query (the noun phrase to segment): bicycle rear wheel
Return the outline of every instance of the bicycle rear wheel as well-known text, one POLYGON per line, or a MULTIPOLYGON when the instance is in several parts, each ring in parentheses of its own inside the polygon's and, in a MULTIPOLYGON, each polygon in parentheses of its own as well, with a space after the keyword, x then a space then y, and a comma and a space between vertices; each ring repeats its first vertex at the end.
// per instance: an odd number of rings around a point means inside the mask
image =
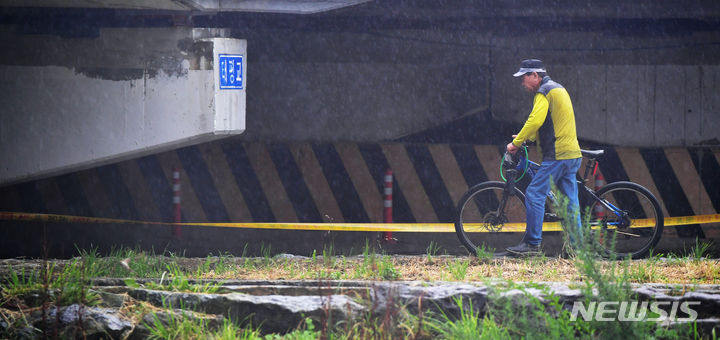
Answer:
POLYGON ((505 194, 505 183, 501 182, 491 181, 481 183, 470 188, 463 196, 458 203, 457 214, 455 224, 456 233, 460 241, 472 255, 477 255, 479 250, 486 252, 495 252, 494 244, 500 231, 509 231, 524 232, 524 226, 526 217, 524 199, 524 195, 519 189, 515 188, 513 193, 505 194))
POLYGON ((628 256, 632 258, 643 258, 657 244, 662 234, 664 223, 664 218, 658 201, 647 189, 635 183, 629 182, 614 182, 603 187, 596 194, 602 201, 596 200, 591 204, 589 222, 603 251, 605 256, 610 256, 614 253, 617 258, 624 258, 628 256), (600 202, 605 201, 608 206, 600 202))

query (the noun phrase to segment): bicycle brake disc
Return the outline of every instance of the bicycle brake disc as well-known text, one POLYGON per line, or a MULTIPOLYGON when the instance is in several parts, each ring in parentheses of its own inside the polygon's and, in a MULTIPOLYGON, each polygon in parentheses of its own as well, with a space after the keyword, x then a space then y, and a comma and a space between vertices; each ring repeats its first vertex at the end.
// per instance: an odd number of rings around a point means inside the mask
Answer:
POLYGON ((483 227, 487 230, 491 232, 499 232, 503 226, 505 221, 501 217, 497 216, 495 212, 488 212, 483 218, 483 227))
POLYGON ((620 230, 625 230, 629 229, 631 224, 631 220, 628 213, 625 211, 623 211, 622 214, 621 223, 616 227, 620 230))

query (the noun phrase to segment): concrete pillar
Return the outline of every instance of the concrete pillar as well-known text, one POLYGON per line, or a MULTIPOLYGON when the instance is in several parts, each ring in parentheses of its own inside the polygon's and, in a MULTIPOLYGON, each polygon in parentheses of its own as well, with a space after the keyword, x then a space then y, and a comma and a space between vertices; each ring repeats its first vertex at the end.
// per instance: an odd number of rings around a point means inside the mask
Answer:
POLYGON ((158 29, 139 28, 101 29, 98 38, 60 38, 52 36, 13 35, 7 32, 8 44, 18 43, 3 56, 4 63, 0 67, 0 185, 77 170, 155 152, 216 139, 226 135, 243 133, 245 126, 245 116, 247 45, 245 40, 218 37, 222 31, 212 32, 184 27, 158 29))

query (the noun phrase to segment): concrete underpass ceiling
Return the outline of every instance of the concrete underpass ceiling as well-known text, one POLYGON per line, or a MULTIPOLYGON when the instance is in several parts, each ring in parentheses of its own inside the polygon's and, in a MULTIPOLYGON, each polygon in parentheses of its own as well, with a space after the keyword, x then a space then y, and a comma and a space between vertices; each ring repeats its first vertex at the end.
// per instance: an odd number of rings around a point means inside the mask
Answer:
POLYGON ((239 1, 207 0, 7 0, 2 2, 2 6, 17 7, 44 7, 67 8, 101 8, 143 10, 191 11, 202 12, 258 12, 300 14, 311 14, 324 12, 356 5, 367 2, 372 0, 246 0, 239 1))
POLYGON ((2 0, 0 7, 88 8, 105 9, 191 12, 199 15, 217 13, 248 12, 298 14, 312 14, 330 12, 345 15, 384 18, 424 19, 431 18, 437 20, 468 17, 481 18, 523 17, 580 18, 608 18, 625 19, 632 18, 675 19, 716 19, 720 14, 720 1, 712 0, 658 1, 635 1, 617 0, 595 1, 591 0, 560 4, 553 0, 467 0, 461 1, 435 0, 244 0, 2 0))

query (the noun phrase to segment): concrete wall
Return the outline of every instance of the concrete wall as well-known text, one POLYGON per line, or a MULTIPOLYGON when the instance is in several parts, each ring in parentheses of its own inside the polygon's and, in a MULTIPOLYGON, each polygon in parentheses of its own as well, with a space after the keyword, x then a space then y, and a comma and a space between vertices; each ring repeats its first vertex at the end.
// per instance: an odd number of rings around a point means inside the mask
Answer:
MULTIPOLYGON (((392 140, 433 128, 439 128, 469 115, 491 115, 485 118, 487 125, 509 121, 519 128, 529 112, 531 100, 512 76, 521 60, 530 56, 544 59, 552 77, 567 86, 576 107, 579 134, 582 139, 602 144, 634 146, 689 146, 719 138, 720 110, 717 94, 720 90, 717 78, 720 50, 716 42, 718 34, 708 33, 669 35, 630 32, 619 36, 602 28, 580 31, 508 32, 452 31, 439 29, 411 30, 400 29, 365 33, 334 33, 263 30, 236 30, 233 34, 248 39, 251 52, 253 88, 249 90, 248 129, 241 139, 271 141, 302 141, 311 140, 371 142, 381 140, 392 140)), ((493 126, 477 126, 477 133, 481 135, 493 130, 493 126)), ((499 141, 481 140, 473 142, 492 143, 499 141)))
POLYGON ((717 43, 718 33, 700 32, 689 34, 685 32, 666 33, 656 37, 642 32, 634 33, 629 27, 627 33, 618 36, 594 32, 561 33, 552 39, 536 34, 523 35, 512 40, 500 39, 494 54, 493 115, 497 120, 509 117, 518 122, 525 118, 531 106, 531 96, 523 93, 517 79, 510 76, 517 68, 517 61, 532 56, 543 59, 551 77, 565 86, 572 97, 578 124, 578 134, 581 138, 603 144, 631 146, 688 146, 700 144, 716 144, 720 138, 720 82, 720 60, 717 43), (514 45, 525 47, 518 50, 510 49, 514 45))
MULTIPOLYGON (((635 146, 668 145, 690 145, 718 138, 720 127, 720 87, 719 81, 720 69, 717 65, 552 65, 551 77, 567 87, 573 101, 578 127, 578 134, 581 138, 608 144, 635 146)), ((497 107, 504 107, 493 112, 499 120, 505 112, 516 121, 521 117, 520 113, 528 114, 533 100, 528 96, 521 96, 504 91, 510 97, 523 99, 512 102, 495 97, 497 107)), ((505 80, 501 82, 520 93, 520 87, 505 80)))
POLYGON ((246 42, 234 39, 193 39, 193 29, 104 29, 96 39, 66 39, 7 35, 7 45, 17 42, 19 47, 12 49, 8 46, 5 55, 16 55, 20 59, 9 65, 0 66, 0 165, 0 184, 25 180, 93 166, 215 139, 223 135, 241 133, 245 127, 245 89, 220 91, 213 59, 220 53, 237 53, 246 55, 246 42), (27 43, 26 38, 36 43, 27 43))
POLYGON ((719 138, 718 67, 720 63, 720 30, 712 25, 666 21, 619 21, 592 19, 587 26, 560 18, 481 18, 480 23, 421 19, 368 23, 353 17, 251 17, 247 20, 186 20, 198 27, 224 27, 228 28, 151 27, 121 27, 103 27, 102 19, 68 35, 59 24, 49 26, 44 34, 33 33, 33 25, 11 24, 2 26, 1 85, 3 159, 3 178, 23 179, 31 172, 49 174, 76 163, 86 166, 126 152, 148 149, 141 143, 160 145, 214 132, 209 113, 218 100, 210 94, 211 54, 205 38, 218 36, 248 40, 248 56, 247 125, 241 141, 290 142, 321 141, 373 142, 399 140, 410 135, 421 141, 426 130, 443 131, 445 142, 488 144, 501 143, 497 135, 508 135, 519 129, 529 110, 531 99, 511 76, 520 60, 530 57, 543 58, 552 76, 568 88, 576 107, 579 137, 598 144, 651 147, 711 144, 719 138), (474 117, 473 140, 457 140, 453 130, 468 117, 474 117), (184 117, 178 124, 163 124, 171 117, 184 117), (174 136, 164 128, 178 128, 174 136), (130 143, 117 150, 118 143, 130 143), (59 122, 68 125, 58 130, 59 122))
POLYGON ((489 103, 489 78, 486 52, 472 47, 456 48, 417 42, 414 38, 441 38, 444 32, 395 32, 398 37, 361 33, 347 33, 267 32, 259 30, 234 32, 249 42, 252 87, 248 91, 248 128, 242 139, 249 140, 291 141, 369 141, 389 140, 428 129, 476 112, 487 110, 489 103))

